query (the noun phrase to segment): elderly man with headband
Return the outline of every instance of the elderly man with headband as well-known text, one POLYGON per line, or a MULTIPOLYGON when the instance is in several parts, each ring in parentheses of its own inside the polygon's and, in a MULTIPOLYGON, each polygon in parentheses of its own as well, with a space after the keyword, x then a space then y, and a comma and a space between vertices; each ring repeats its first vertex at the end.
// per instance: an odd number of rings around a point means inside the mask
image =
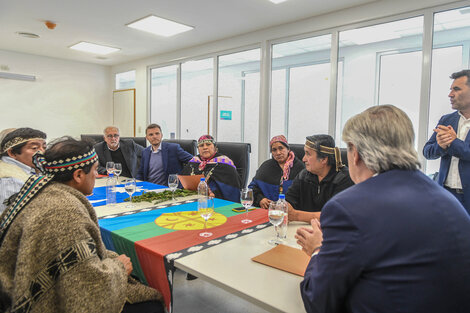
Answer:
POLYGON ((354 184, 350 178, 348 168, 342 164, 340 150, 335 145, 334 139, 328 135, 315 135, 306 137, 305 152, 303 159, 306 168, 297 175, 288 191, 287 190, 286 199, 289 204, 289 221, 303 221, 309 223, 314 218, 318 219, 325 203, 335 195, 354 184))
POLYGON ((36 169, 32 161, 32 156, 38 151, 44 151, 46 147, 46 134, 41 131, 29 128, 20 128, 2 132, 3 136, 4 135, 0 143, 0 151, 1 155, 0 166, 0 214, 9 202, 10 197, 19 191, 29 176, 36 173, 36 169))
POLYGON ((470 303, 467 298, 470 293, 470 218, 464 208, 452 194, 431 180, 419 170, 419 162, 414 143, 413 123, 403 111, 392 105, 378 105, 370 108, 348 120, 343 129, 342 137, 348 148, 347 153, 350 175, 356 184, 332 198, 323 208, 320 220, 321 229, 317 220, 313 220, 312 227, 298 229, 296 237, 303 249, 311 258, 300 287, 306 312, 347 312, 466 313, 470 312, 470 303))
POLYGON ((132 264, 127 256, 117 254, 106 249, 102 240, 95 211, 84 195, 92 193, 97 173, 98 157, 91 143, 80 141, 67 137, 55 143, 42 155, 37 153, 34 158, 38 167, 44 170, 45 174, 41 176, 33 175, 28 179, 11 206, 8 207, 0 217, 0 284, 11 300, 11 307, 5 309, 9 312, 124 312, 136 305, 147 304, 151 310, 142 308, 143 312, 165 312, 158 291, 137 282, 129 276, 132 270, 132 264))

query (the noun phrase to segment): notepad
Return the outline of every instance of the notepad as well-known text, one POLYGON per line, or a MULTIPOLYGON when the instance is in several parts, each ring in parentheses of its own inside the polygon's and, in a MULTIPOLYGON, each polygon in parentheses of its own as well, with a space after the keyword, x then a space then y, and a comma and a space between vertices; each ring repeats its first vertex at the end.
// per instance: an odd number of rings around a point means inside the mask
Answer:
POLYGON ((252 258, 253 261, 266 265, 303 277, 308 264, 310 260, 310 256, 301 250, 285 245, 280 244, 275 247, 257 256, 252 258))

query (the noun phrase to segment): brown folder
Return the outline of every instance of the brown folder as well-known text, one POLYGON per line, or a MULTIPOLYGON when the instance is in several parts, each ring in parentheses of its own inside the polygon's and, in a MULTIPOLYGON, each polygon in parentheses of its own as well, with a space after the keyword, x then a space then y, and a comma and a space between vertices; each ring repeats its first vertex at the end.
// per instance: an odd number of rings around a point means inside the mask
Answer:
POLYGON ((257 256, 252 258, 253 261, 267 265, 284 271, 298 275, 303 277, 308 264, 310 260, 310 256, 301 250, 285 245, 280 244, 275 247, 257 256))
POLYGON ((205 176, 201 174, 199 175, 178 175, 178 178, 182 185, 184 189, 195 191, 197 191, 197 188, 201 178, 205 176))

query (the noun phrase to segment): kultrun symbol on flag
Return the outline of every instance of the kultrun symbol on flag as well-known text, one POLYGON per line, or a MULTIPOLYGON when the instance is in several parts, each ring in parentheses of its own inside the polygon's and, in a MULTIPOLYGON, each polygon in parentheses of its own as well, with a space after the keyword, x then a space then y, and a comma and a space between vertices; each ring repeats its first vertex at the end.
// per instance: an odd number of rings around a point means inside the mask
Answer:
MULTIPOLYGON (((158 226, 169 229, 178 230, 195 230, 204 229, 204 219, 195 211, 184 211, 186 212, 165 213, 158 217, 155 222, 158 226)), ((211 228, 222 225, 227 221, 227 217, 222 214, 214 212, 214 214, 208 219, 206 228, 211 228)))

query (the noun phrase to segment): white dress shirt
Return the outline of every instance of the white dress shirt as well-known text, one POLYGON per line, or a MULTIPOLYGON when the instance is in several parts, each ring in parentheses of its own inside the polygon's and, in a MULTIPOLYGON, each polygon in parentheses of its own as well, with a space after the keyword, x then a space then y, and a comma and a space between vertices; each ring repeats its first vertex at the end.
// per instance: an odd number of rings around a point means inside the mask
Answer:
MULTIPOLYGON (((1 214, 6 207, 3 203, 8 198, 15 193, 19 192, 25 181, 19 178, 15 177, 0 177, 0 212, 1 214)), ((27 165, 7 156, 0 158, 4 163, 16 166, 26 174, 31 175, 36 173, 34 169, 27 165)))
MULTIPOLYGON (((446 186, 453 189, 462 189, 462 186, 458 166, 459 162, 459 158, 452 156, 450 165, 448 175, 444 184, 446 186)), ((470 128, 470 119, 466 119, 459 111, 460 118, 458 123, 457 138, 464 142, 470 128)))

